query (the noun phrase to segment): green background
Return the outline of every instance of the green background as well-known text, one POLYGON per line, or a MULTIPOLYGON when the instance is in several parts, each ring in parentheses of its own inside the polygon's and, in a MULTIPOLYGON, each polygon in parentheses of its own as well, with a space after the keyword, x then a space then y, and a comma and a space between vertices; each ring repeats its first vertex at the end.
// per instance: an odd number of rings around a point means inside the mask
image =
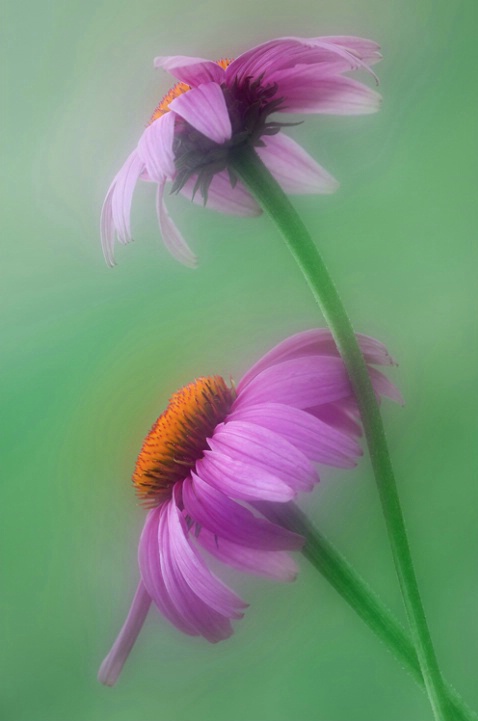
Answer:
MULTIPOLYGON (((131 490, 130 475, 144 435, 175 389, 201 374, 220 373, 238 378, 254 359, 286 334, 324 323, 274 227, 266 220, 223 217, 172 197, 170 210, 201 260, 195 272, 172 261, 160 241, 154 215, 152 187, 142 186, 135 195, 132 220, 135 243, 117 251, 118 266, 107 269, 99 247, 98 214, 107 188, 170 82, 151 66, 154 55, 176 53, 216 58, 234 55, 268 38, 284 35, 356 34, 378 39, 385 59, 377 68, 385 103, 380 114, 361 117, 312 117, 288 132, 341 181, 341 189, 332 197, 299 197, 293 201, 319 244, 358 329, 381 338, 401 363, 391 374, 407 398, 404 409, 385 403, 384 411, 419 578, 439 658, 446 675, 472 705, 478 706, 476 677, 477 621, 476 293, 476 3, 438 0, 293 0, 243 0, 239 3, 88 0, 26 2, 8 4, 4 28, 4 189, 6 211, 2 226, 2 473, 1 502, 2 622, 0 715, 3 721, 415 721, 432 718, 425 698, 404 671, 324 581, 302 559, 299 580, 288 586, 231 573, 231 583, 251 604, 233 638, 216 646, 180 635, 153 610, 115 689, 99 686, 96 671, 125 616, 138 576, 135 548, 144 517, 131 490)), ((307 502, 308 512, 402 618, 403 614, 383 522, 366 459, 355 472, 329 473, 307 502)))

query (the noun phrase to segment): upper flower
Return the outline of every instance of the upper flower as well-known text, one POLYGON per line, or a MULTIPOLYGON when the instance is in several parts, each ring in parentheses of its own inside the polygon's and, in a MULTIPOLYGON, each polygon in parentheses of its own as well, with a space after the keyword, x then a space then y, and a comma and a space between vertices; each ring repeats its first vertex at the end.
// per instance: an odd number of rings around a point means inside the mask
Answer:
POLYGON ((140 179, 157 183, 157 216, 164 243, 173 256, 186 265, 195 266, 196 258, 167 212, 163 199, 165 183, 171 181, 173 190, 222 213, 254 216, 261 212, 259 206, 231 169, 230 155, 246 143, 253 146, 271 173, 287 194, 330 193, 338 187, 337 181, 294 141, 281 132, 281 127, 289 124, 269 119, 273 113, 363 114, 377 111, 381 95, 365 85, 345 76, 346 72, 363 68, 370 71, 370 65, 380 60, 379 46, 373 41, 351 36, 333 36, 313 38, 283 38, 270 41, 245 52, 234 60, 224 59, 215 62, 199 58, 180 56, 157 57, 154 65, 168 71, 179 81, 160 102, 138 143, 112 182, 103 205, 101 221, 101 239, 106 260, 112 266, 115 236, 122 244, 131 240, 130 217, 132 197, 136 182, 140 179))
MULTIPOLYGON (((264 503, 286 503, 305 491, 310 491, 319 480, 319 466, 353 467, 362 453, 356 437, 361 433, 358 410, 344 366, 328 330, 310 330, 288 338, 265 355, 244 376, 235 389, 218 376, 199 378, 173 395, 166 411, 160 416, 145 439, 132 479, 139 498, 150 508, 139 543, 140 584, 125 625, 100 670, 99 680, 108 684, 114 683, 141 627, 152 600, 173 626, 190 635, 199 635, 214 643, 232 634, 231 620, 241 618, 246 604, 209 569, 211 556, 236 569, 286 582, 295 579, 296 565, 287 552, 301 547, 303 538, 257 515, 264 503)), ((376 392, 400 401, 400 394, 390 381, 371 365, 393 363, 384 346, 372 338, 357 336, 376 392)))

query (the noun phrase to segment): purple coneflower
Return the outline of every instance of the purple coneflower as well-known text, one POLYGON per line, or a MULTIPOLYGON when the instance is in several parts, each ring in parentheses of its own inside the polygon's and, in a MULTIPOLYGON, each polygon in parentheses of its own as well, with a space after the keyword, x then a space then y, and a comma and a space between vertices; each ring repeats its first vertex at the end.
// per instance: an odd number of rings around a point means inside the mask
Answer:
MULTIPOLYGON (((231 636, 231 620, 242 618, 246 604, 207 567, 211 556, 238 570, 290 582, 296 577, 296 564, 287 552, 302 548, 303 538, 259 516, 255 504, 288 502, 304 491, 310 491, 319 480, 318 464, 346 468, 354 466, 362 452, 357 440, 361 432, 357 407, 347 375, 329 330, 315 329, 294 335, 273 348, 244 375, 237 388, 228 386, 221 376, 200 377, 174 394, 165 412, 160 416, 146 438, 136 464, 133 481, 138 496, 149 509, 139 544, 139 564, 141 579, 126 622, 99 672, 99 681, 113 686, 142 626, 152 600, 164 616, 182 632, 216 642, 231 636)), ((358 340, 367 364, 391 365, 392 361, 385 347, 374 339, 359 335, 358 340)), ((400 393, 380 371, 368 366, 375 393, 400 401, 400 393)))
POLYGON ((292 139, 280 131, 287 123, 270 120, 272 113, 362 114, 377 111, 381 96, 363 84, 343 75, 348 71, 367 69, 381 58, 378 45, 372 41, 350 35, 313 38, 290 37, 272 40, 249 50, 233 60, 223 59, 216 62, 195 57, 171 56, 155 58, 155 66, 165 68, 179 81, 159 103, 139 141, 110 186, 102 209, 101 236, 105 259, 112 266, 115 237, 124 244, 131 240, 130 219, 132 196, 138 179, 154 182, 157 186, 156 208, 161 235, 167 248, 176 259, 189 266, 196 265, 196 258, 167 212, 163 198, 166 182, 172 182, 172 192, 180 192, 196 202, 223 213, 250 216, 258 215, 261 211, 257 203, 233 171, 229 159, 244 143, 254 148, 263 162, 285 192, 292 194, 331 193, 338 187, 338 182, 292 139))

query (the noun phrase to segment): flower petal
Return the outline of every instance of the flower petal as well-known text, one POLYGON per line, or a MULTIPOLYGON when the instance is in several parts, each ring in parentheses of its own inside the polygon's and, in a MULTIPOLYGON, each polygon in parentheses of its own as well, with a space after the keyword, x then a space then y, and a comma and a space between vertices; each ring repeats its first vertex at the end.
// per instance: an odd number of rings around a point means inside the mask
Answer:
MULTIPOLYGON (((254 217, 260 215, 262 211, 257 203, 241 182, 237 182, 234 188, 231 185, 227 171, 223 171, 215 174, 208 188, 206 207, 225 214, 254 217)), ((197 176, 192 176, 186 182, 180 192, 198 205, 204 205, 204 200, 202 196, 199 192, 194 193, 197 176)))
POLYGON ((324 356, 306 356, 284 361, 263 370, 250 381, 246 386, 239 389, 237 398, 233 405, 233 411, 247 406, 270 402, 280 403, 302 409, 316 405, 338 401, 351 396, 352 392, 342 359, 324 356))
POLYGON ((206 451, 202 459, 196 462, 196 472, 205 482, 232 497, 244 500, 267 500, 281 502, 289 501, 296 496, 295 492, 291 487, 272 472, 256 465, 248 458, 238 458, 238 454, 233 453, 221 452, 218 445, 210 438, 208 442, 214 452, 206 451))
POLYGON ((307 413, 313 415, 320 420, 349 436, 357 438, 362 436, 363 432, 359 420, 358 407, 356 414, 352 414, 349 409, 343 407, 343 402, 335 402, 337 403, 325 404, 305 409, 307 413))
POLYGON ((208 641, 215 643, 228 637, 233 633, 230 621, 222 615, 212 609, 193 592, 178 569, 175 555, 172 551, 167 512, 171 502, 169 502, 159 520, 157 541, 160 551, 161 570, 167 590, 174 608, 183 621, 194 628, 194 635, 203 635, 208 641))
MULTIPOLYGON (((238 392, 242 391, 248 383, 264 369, 279 362, 308 355, 324 355, 338 357, 338 350, 329 329, 315 328, 292 335, 279 343, 257 361, 242 378, 238 385, 238 392)), ((396 363, 389 354, 385 346, 374 338, 361 334, 356 334, 357 340, 368 364, 392 365, 396 363)))
POLYGON ((199 633, 195 625, 188 620, 179 612, 168 591, 163 576, 163 570, 160 563, 160 549, 158 545, 158 532, 160 519, 166 512, 166 504, 149 512, 141 535, 138 550, 138 556, 139 566, 143 582, 148 593, 162 614, 177 628, 187 635, 198 635, 199 633))
POLYGON ((213 82, 220 84, 225 80, 225 72, 223 68, 215 62, 201 58, 185 56, 159 56, 154 59, 154 66, 165 70, 179 80, 193 87, 197 86, 204 83, 213 82))
POLYGON ((205 528, 201 528, 198 538, 199 544, 211 554, 227 565, 245 572, 268 577, 278 581, 289 582, 295 580, 298 570, 296 563, 285 551, 267 551, 249 548, 231 542, 223 538, 219 538, 205 528))
POLYGON ((171 218, 164 203, 164 190, 165 180, 163 179, 158 182, 156 198, 156 210, 160 230, 164 243, 166 247, 173 257, 186 266, 193 268, 197 266, 197 258, 191 250, 171 218))
POLYGON ((151 598, 145 588, 144 584, 140 581, 126 619, 110 651, 102 663, 98 673, 98 681, 108 686, 113 686, 116 682, 126 661, 146 618, 149 609, 151 604, 151 598))
POLYGON ((231 138, 232 128, 223 92, 220 85, 211 81, 193 89, 174 99, 169 105, 170 109, 185 120, 198 131, 218 144, 223 143, 231 138))
POLYGON ((316 469, 306 456, 288 441, 272 431, 249 422, 241 421, 229 421, 216 427, 213 439, 208 440, 213 453, 207 456, 208 461, 217 464, 216 451, 243 462, 248 463, 276 476, 296 491, 304 491, 311 490, 314 484, 319 481, 316 469))
POLYGON ((158 576, 164 583, 167 595, 167 600, 174 611, 176 618, 170 618, 171 622, 181 630, 185 628, 193 629, 191 635, 202 635, 213 644, 232 635, 232 628, 229 620, 209 606, 197 596, 188 584, 178 567, 176 555, 171 547, 171 534, 169 524, 170 507, 174 501, 169 501, 159 508, 160 513, 156 516, 157 526, 156 549, 159 547, 160 572, 158 576))
POLYGON ((183 499, 186 510, 192 519, 219 537, 234 543, 248 547, 271 551, 292 549, 296 550, 304 544, 301 537, 253 515, 251 511, 231 499, 216 488, 208 484, 198 474, 192 473, 191 478, 186 479, 183 484, 183 499))
POLYGON ((372 40, 355 36, 323 36, 322 40, 328 43, 340 46, 344 48, 366 62, 369 65, 374 64, 382 59, 382 55, 380 51, 380 45, 376 42, 372 40))
POLYGON ((139 177, 144 168, 144 164, 135 150, 129 156, 113 181, 114 186, 111 198, 111 202, 112 220, 120 242, 125 243, 131 241, 130 219, 131 207, 133 192, 139 177))
POLYGON ((111 267, 115 266, 114 255, 114 250, 115 230, 112 212, 112 198, 115 188, 116 180, 114 180, 109 189, 106 196, 102 207, 100 221, 100 233, 102 249, 106 263, 111 267))
POLYGON ((169 537, 170 550, 179 571, 191 590, 207 605, 221 615, 230 618, 239 618, 243 616, 242 610, 248 605, 243 601, 214 575, 209 569, 194 547, 189 543, 186 523, 173 499, 168 505, 167 515, 167 530, 169 537))
MULTIPOLYGON (((349 47, 341 45, 337 40, 337 36, 308 38, 290 37, 279 38, 269 41, 247 51, 235 59, 226 70, 226 82, 230 85, 236 81, 241 82, 247 77, 257 78, 262 75, 267 82, 272 73, 302 64, 315 65, 320 72, 329 73, 340 73, 360 68, 369 69, 367 62, 370 58, 371 52, 370 41, 363 41, 364 56, 360 55, 360 38, 347 38, 349 47)), ((373 61, 379 60, 374 52, 373 61)))
POLYGON ((307 456, 311 460, 339 467, 352 467, 356 465, 357 458, 362 455, 362 449, 354 439, 330 426, 307 412, 286 405, 274 403, 266 403, 250 407, 246 406, 230 415, 230 420, 236 420, 247 421, 268 429, 286 439, 307 456))
POLYGON ((173 147, 174 135, 175 117, 174 113, 167 113, 157 119, 146 128, 141 137, 137 147, 138 154, 145 166, 149 179, 158 182, 164 178, 172 178, 176 171, 175 167, 173 147))
POLYGON ((372 89, 357 81, 339 74, 321 74, 315 66, 303 65, 297 67, 281 70, 270 75, 270 82, 278 84, 278 95, 284 98, 284 103, 277 110, 292 113, 315 113, 345 115, 369 114, 379 110, 381 102, 381 95, 372 89))
POLYGON ((372 383, 373 386, 377 395, 387 397, 401 405, 404 405, 404 400, 402 394, 394 384, 381 372, 374 368, 369 368, 369 372, 372 383))
POLYGON ((339 183, 323 168, 296 142, 282 133, 270 136, 262 136, 265 146, 256 148, 256 152, 284 191, 291 194, 325 194, 334 192, 339 187, 339 183))

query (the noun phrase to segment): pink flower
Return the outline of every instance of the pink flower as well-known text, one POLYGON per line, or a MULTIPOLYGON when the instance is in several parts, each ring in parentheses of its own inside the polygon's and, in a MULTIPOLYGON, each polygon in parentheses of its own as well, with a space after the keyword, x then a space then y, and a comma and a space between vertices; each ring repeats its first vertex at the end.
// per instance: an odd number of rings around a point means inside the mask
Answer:
MULTIPOLYGON (((203 637, 213 643, 229 637, 233 632, 231 621, 242 617, 247 604, 209 569, 208 560, 212 557, 236 569, 282 581, 293 581, 298 570, 288 552, 301 548, 304 539, 261 517, 257 509, 265 504, 284 504, 305 491, 311 491, 319 479, 318 465, 353 468, 362 452, 357 440, 361 432, 357 407, 347 375, 329 331, 315 329, 294 335, 273 348, 246 373, 236 388, 228 386, 220 376, 199 378, 173 395, 166 411, 160 416, 146 438, 136 464, 133 481, 140 499, 150 508, 139 542, 139 566, 141 578, 129 615, 99 673, 100 682, 113 686, 131 649, 152 601, 169 622, 186 634, 203 637)), ((370 337, 357 336, 367 364, 389 365, 393 362, 382 344, 370 337)), ((400 401, 400 393, 382 373, 369 365, 369 371, 376 393, 400 401)))
POLYGON ((172 181, 172 190, 222 213, 253 216, 261 212, 259 206, 231 169, 230 154, 244 144, 252 146, 286 193, 294 194, 331 193, 338 187, 337 181, 280 128, 288 123, 269 120, 272 113, 361 114, 375 112, 379 107, 380 95, 365 85, 344 75, 348 71, 367 69, 381 58, 376 42, 356 37, 283 38, 270 41, 251 49, 233 60, 225 59, 215 62, 199 58, 180 56, 157 57, 154 65, 166 69, 179 81, 160 102, 138 143, 111 184, 102 208, 101 235, 104 254, 108 264, 113 265, 115 236, 123 244, 131 240, 130 215, 133 192, 139 179, 157 183, 156 207, 160 231, 166 246, 175 258, 186 265, 195 266, 196 258, 167 212, 163 197, 166 183, 172 181))

